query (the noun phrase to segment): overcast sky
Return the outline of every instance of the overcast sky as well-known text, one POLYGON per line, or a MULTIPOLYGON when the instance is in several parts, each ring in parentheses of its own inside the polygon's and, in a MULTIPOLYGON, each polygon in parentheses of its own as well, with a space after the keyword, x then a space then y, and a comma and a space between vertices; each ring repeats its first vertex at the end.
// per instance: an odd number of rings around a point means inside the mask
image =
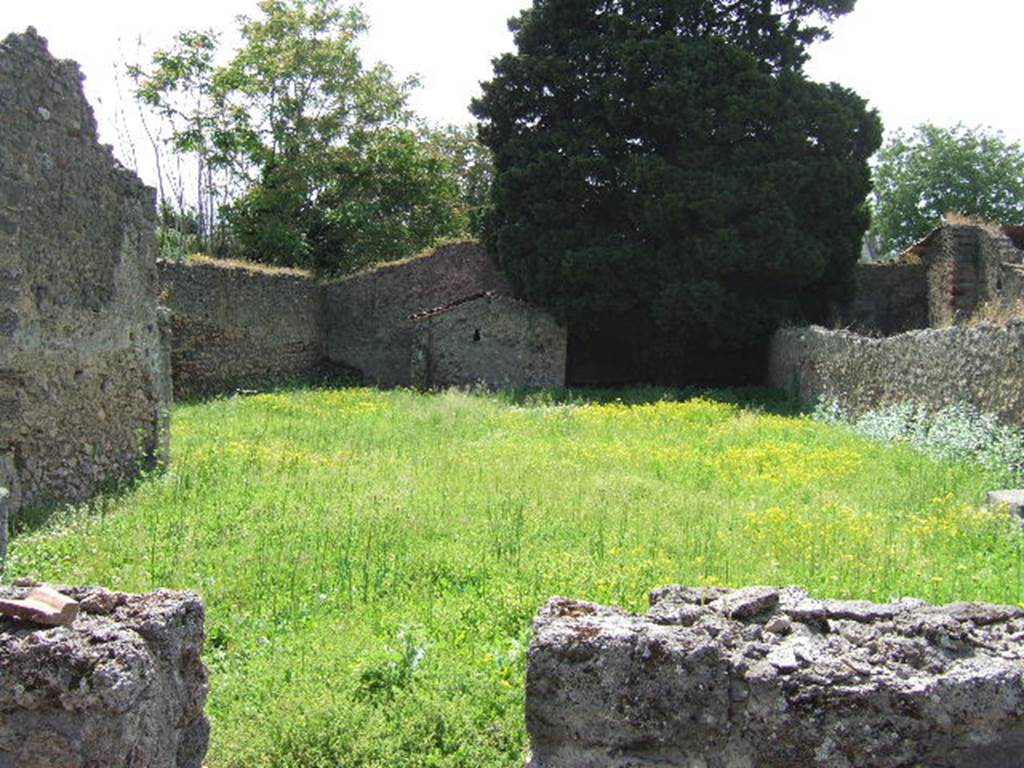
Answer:
MULTIPOLYGON (((858 91, 880 112, 887 129, 928 121, 944 124, 990 125, 1016 140, 1024 140, 1024 112, 1018 106, 1020 31, 1024 26, 1024 2, 1012 0, 859 0, 857 9, 834 26, 834 39, 816 47, 808 71, 814 80, 837 81, 858 91)), ((117 68, 122 58, 136 59, 140 37, 145 51, 167 44, 176 31, 183 28, 232 29, 235 15, 255 12, 257 0, 177 0, 171 4, 129 0, 0 0, 0 37, 33 24, 48 41, 55 56, 77 59, 87 77, 85 90, 97 113, 102 140, 114 144, 118 155, 152 184, 153 177, 143 157, 134 162, 127 137, 133 135, 140 144, 134 105, 123 82, 118 87, 117 68)), ((463 123, 471 120, 467 107, 481 80, 489 79, 491 58, 513 47, 506 20, 530 4, 530 0, 365 0, 373 28, 363 44, 365 59, 389 62, 400 75, 419 74, 423 83, 413 102, 417 111, 435 123, 463 123)))

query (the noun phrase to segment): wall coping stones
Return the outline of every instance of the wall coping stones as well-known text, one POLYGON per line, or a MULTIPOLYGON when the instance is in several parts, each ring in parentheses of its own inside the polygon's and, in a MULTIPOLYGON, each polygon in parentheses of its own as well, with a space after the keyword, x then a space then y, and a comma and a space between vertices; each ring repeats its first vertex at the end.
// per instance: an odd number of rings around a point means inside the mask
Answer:
POLYGON ((892 768, 915 765, 973 768, 1003 768, 1021 763, 1024 752, 1024 608, 968 603, 937 607, 913 598, 884 603, 816 599, 800 588, 753 587, 739 590, 674 586, 652 591, 650 611, 645 616, 561 597, 553 598, 537 617, 527 676, 526 713, 533 751, 529 768, 625 768, 644 764, 664 768, 782 768, 818 766, 841 768, 892 768))

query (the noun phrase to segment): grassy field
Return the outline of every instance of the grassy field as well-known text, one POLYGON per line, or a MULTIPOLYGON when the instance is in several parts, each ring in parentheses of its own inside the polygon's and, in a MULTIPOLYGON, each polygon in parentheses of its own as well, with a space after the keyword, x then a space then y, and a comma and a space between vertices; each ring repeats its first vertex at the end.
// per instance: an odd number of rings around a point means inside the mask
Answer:
POLYGON ((456 393, 432 395, 353 389, 268 394, 178 407, 174 413, 172 470, 122 495, 59 513, 44 524, 15 536, 10 574, 138 591, 164 586, 197 590, 209 604, 207 660, 213 674, 209 708, 215 727, 209 766, 447 766, 520 768, 525 753, 522 686, 532 617, 550 595, 561 594, 642 609, 649 588, 670 583, 715 585, 800 584, 821 595, 885 600, 910 594, 935 601, 971 599, 1016 603, 1024 601, 1020 532, 1011 521, 978 510, 983 493, 1004 480, 972 465, 931 460, 906 447, 875 444, 839 427, 732 403, 723 395, 670 401, 642 391, 621 395, 630 402, 456 393))

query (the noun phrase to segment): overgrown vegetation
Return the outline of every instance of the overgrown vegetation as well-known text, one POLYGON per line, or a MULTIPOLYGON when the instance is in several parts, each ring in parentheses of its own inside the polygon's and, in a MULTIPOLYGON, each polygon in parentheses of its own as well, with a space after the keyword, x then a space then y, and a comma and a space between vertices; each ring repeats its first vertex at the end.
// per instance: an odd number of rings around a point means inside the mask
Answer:
POLYGON ((828 36, 822 24, 853 9, 853 0, 730 1, 716 0, 544 0, 511 22, 518 51, 495 60, 495 75, 473 108, 482 123, 480 139, 496 153, 494 208, 489 237, 507 273, 524 296, 552 310, 579 335, 619 345, 615 368, 630 370, 632 380, 692 381, 711 355, 732 353, 739 366, 751 361, 781 319, 824 320, 831 302, 847 296, 869 218, 865 201, 871 186, 867 161, 881 143, 880 120, 855 93, 839 86, 813 83, 802 73, 809 43, 828 36))
POLYGON ((911 132, 897 131, 886 143, 877 158, 875 173, 873 232, 883 253, 893 254, 909 246, 940 224, 945 214, 957 214, 997 222, 1016 223, 1024 220, 1024 147, 992 129, 981 127, 972 128, 959 124, 949 128, 927 123, 918 126, 911 132))
POLYGON ((220 63, 218 33, 196 29, 179 33, 171 47, 156 52, 150 65, 132 68, 138 98, 162 119, 175 152, 195 158, 198 198, 192 210, 165 192, 160 177, 161 199, 175 209, 178 219, 163 222, 167 249, 189 246, 188 236, 251 260, 313 269, 321 273, 339 273, 415 253, 440 239, 467 234, 478 217, 480 174, 486 175, 487 157, 462 128, 430 129, 409 110, 408 98, 417 81, 398 81, 386 65, 364 66, 357 44, 368 22, 360 7, 333 0, 261 0, 257 16, 239 19, 240 46, 226 62, 220 63))
POLYGON ((646 390, 621 392, 612 397, 391 392, 356 389, 299 391, 228 399, 174 409, 173 467, 127 494, 62 512, 41 527, 15 535, 9 575, 134 590, 169 587, 200 591, 209 607, 206 659, 212 670, 213 747, 208 764, 215 768, 441 767, 510 768, 524 764, 523 677, 532 616, 550 595, 561 594, 643 609, 646 589, 663 584, 801 584, 823 595, 884 600, 909 594, 933 600, 1024 601, 1023 538, 1017 522, 978 510, 984 492, 1005 480, 997 470, 924 456, 909 445, 885 445, 803 416, 789 416, 769 401, 740 404, 728 393, 690 397, 646 390))

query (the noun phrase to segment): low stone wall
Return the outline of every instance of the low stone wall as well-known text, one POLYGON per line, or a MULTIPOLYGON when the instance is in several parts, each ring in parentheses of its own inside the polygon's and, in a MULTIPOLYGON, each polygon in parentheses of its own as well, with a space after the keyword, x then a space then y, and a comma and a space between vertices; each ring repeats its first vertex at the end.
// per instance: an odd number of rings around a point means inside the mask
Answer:
POLYGON ((878 340, 843 331, 831 331, 818 327, 780 330, 773 339, 768 373, 772 386, 786 390, 808 408, 822 401, 837 401, 845 413, 854 417, 881 406, 905 402, 920 402, 934 411, 964 401, 1011 424, 1024 425, 1024 321, 1017 321, 1004 327, 987 324, 911 332, 878 340))
POLYGON ((84 500, 108 483, 130 477, 166 456, 167 414, 170 398, 170 373, 161 336, 157 299, 155 193, 114 159, 109 148, 98 143, 94 116, 83 94, 78 65, 52 58, 43 39, 31 30, 0 41, 0 448, 0 485, 12 491, 12 510, 31 504, 84 500))
MULTIPOLYGON (((105 766, 144 766, 148 768, 201 768, 207 749, 210 728, 204 710, 208 689, 207 674, 200 657, 204 638, 204 607, 194 594, 161 591, 146 595, 128 595, 96 589, 63 588, 59 591, 81 602, 81 612, 71 627, 46 629, 0 617, 0 766, 39 768, 105 766)), ((23 598, 26 589, 0 588, 0 599, 23 598)))
POLYGON ((313 277, 285 270, 269 270, 207 260, 159 263, 161 299, 171 313, 171 365, 176 399, 232 392, 240 388, 255 388, 310 377, 319 370, 323 357, 322 288, 313 277))
POLYGON ((533 750, 529 768, 630 768, 644 764, 664 768, 903 768, 916 765, 949 768, 1004 768, 1021 764, 1024 746, 1024 608, 967 604, 938 607, 910 599, 882 606, 858 601, 815 600, 797 588, 699 589, 672 587, 652 593, 650 612, 644 616, 562 598, 553 598, 537 618, 527 674, 526 717, 533 750))

